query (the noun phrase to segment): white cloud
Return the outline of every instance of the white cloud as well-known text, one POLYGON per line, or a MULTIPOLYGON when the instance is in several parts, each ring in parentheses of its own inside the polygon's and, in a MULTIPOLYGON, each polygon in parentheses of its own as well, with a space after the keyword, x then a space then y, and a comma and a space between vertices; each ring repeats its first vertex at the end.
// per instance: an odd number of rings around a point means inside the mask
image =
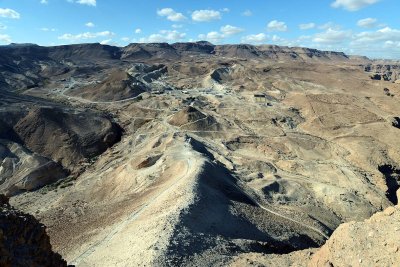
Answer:
POLYGON ((125 42, 129 42, 130 38, 126 37, 122 37, 121 40, 125 42))
POLYGON ((214 31, 213 31, 206 34, 202 34, 198 35, 198 38, 201 40, 210 41, 208 42, 215 43, 220 43, 225 37, 224 35, 218 32, 214 31))
POLYGON ((171 8, 164 8, 162 9, 157 11, 157 13, 159 16, 166 17, 168 20, 176 22, 177 21, 182 21, 186 19, 186 17, 181 13, 175 11, 171 8))
POLYGON ((175 30, 171 31, 172 30, 163 30, 158 33, 154 34, 152 34, 147 37, 140 38, 139 41, 143 43, 153 43, 166 42, 170 42, 182 40, 186 37, 186 33, 181 33, 175 30))
POLYGON ((143 31, 139 28, 136 28, 134 32, 137 34, 139 34, 143 31))
POLYGON ((20 18, 20 14, 14 10, 7 8, 3 9, 5 8, 0 8, 0 17, 15 19, 19 19, 20 18))
POLYGON ((254 15, 251 13, 253 12, 249 10, 245 10, 242 14, 243 16, 247 16, 248 17, 254 15))
POLYGON ((0 42, 3 43, 11 43, 11 37, 9 35, 5 34, 0 34, 0 42))
POLYGON ((96 26, 95 25, 93 22, 89 22, 84 25, 91 28, 96 26))
POLYGON ((240 33, 244 31, 244 29, 230 25, 224 25, 226 26, 222 26, 220 30, 223 34, 228 36, 233 35, 240 33))
POLYGON ((324 32, 315 34, 313 40, 313 42, 317 43, 328 44, 337 44, 342 43, 351 39, 352 35, 353 34, 349 31, 345 31, 330 29, 329 29, 324 32))
POLYGON ((400 41, 394 42, 396 41, 386 41, 384 44, 384 48, 391 49, 400 49, 400 41))
POLYGON ((368 28, 372 28, 377 26, 377 19, 373 18, 364 18, 366 19, 362 19, 357 22, 357 24, 359 27, 368 28))
POLYGON ((181 24, 174 24, 173 23, 172 28, 177 29, 181 28, 184 26, 181 24))
POLYGON ((306 23, 304 24, 300 24, 299 27, 300 30, 307 30, 312 29, 316 27, 316 24, 314 23, 306 23))
POLYGON ((7 28, 7 26, 3 24, 0 23, 0 30, 6 30, 7 28))
POLYGON ((256 34, 248 35, 242 38, 241 41, 242 43, 257 44, 264 43, 266 41, 267 37, 264 33, 258 33, 260 34, 256 34))
POLYGON ((40 3, 43 4, 48 4, 48 0, 41 0, 40 3))
POLYGON ((211 10, 197 10, 192 13, 192 18, 194 21, 201 22, 207 22, 215 20, 220 20, 221 18, 221 14, 219 11, 211 10))
POLYGON ((352 40, 349 45, 352 49, 358 53, 366 54, 372 56, 376 58, 400 58, 400 29, 394 29, 389 27, 385 27, 375 31, 367 31, 355 34, 352 40))
POLYGON ((228 8, 224 8, 222 9, 221 10, 221 11, 226 13, 230 12, 230 9, 228 8))
POLYGON ((271 40, 271 43, 276 44, 274 45, 288 46, 292 47, 295 46, 297 47, 301 45, 302 40, 309 38, 305 36, 301 36, 295 39, 286 39, 281 37, 277 35, 273 35, 271 36, 267 36, 267 39, 271 40))
POLYGON ((96 0, 78 0, 75 2, 83 5, 96 6, 96 0))
POLYGON ((268 22, 267 29, 269 31, 279 31, 284 32, 282 31, 287 31, 287 24, 286 26, 285 22, 282 22, 275 20, 268 22))
POLYGON ((388 41, 392 41, 392 42, 396 41, 400 41, 400 30, 389 28, 391 27, 386 27, 376 31, 362 32, 355 35, 354 40, 355 38, 354 43, 361 43, 366 44, 379 42, 388 41))
MULTIPOLYGON (((382 27, 375 30, 368 30, 361 32, 355 32, 351 30, 338 28, 330 28, 312 35, 301 36, 293 40, 287 40, 288 42, 292 42, 295 46, 312 47, 318 49, 334 51, 342 51, 351 54, 365 55, 373 58, 377 58, 400 59, 400 29, 392 28, 385 26, 380 26, 378 21, 377 27, 382 27)), ((268 40, 275 42, 273 37, 267 36, 268 40)), ((286 41, 280 42, 279 40, 278 44, 284 44, 286 41)))
POLYGON ((43 28, 40 28, 41 31, 48 32, 54 32, 58 30, 53 28, 41 27, 43 28))
POLYGON ((356 11, 369 5, 375 4, 376 3, 380 1, 381 0, 334 0, 336 1, 332 3, 331 6, 335 8, 343 8, 350 11, 356 11))
POLYGON ((100 43, 100 44, 105 45, 110 44, 112 41, 112 39, 105 39, 107 40, 102 40, 100 43))
POLYGON ((214 43, 221 43, 226 37, 237 34, 244 31, 242 28, 237 27, 230 25, 224 25, 226 26, 222 26, 220 29, 221 32, 213 31, 206 34, 199 34, 198 37, 201 40, 205 40, 214 43))
POLYGON ((276 35, 273 35, 271 39, 272 41, 276 43, 277 42, 282 42, 286 40, 276 35))
POLYGON ((88 32, 74 35, 72 34, 64 34, 58 37, 58 39, 63 40, 67 40, 72 42, 75 41, 85 40, 90 39, 94 39, 100 37, 111 37, 115 35, 113 32, 108 31, 104 31, 102 32, 94 32, 96 33, 88 32))
POLYGON ((318 29, 326 30, 329 29, 340 30, 341 28, 341 26, 336 24, 332 22, 328 22, 324 24, 318 26, 318 29))

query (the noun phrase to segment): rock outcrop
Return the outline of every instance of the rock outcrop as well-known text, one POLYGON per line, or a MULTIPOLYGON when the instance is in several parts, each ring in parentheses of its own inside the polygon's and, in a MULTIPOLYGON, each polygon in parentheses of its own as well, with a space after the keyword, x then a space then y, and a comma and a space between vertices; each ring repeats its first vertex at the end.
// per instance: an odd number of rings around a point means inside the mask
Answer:
POLYGON ((233 267, 246 266, 292 266, 301 267, 306 266, 310 267, 363 266, 397 266, 400 261, 400 206, 396 205, 388 208, 381 212, 376 213, 370 218, 363 221, 342 223, 334 232, 323 246, 317 249, 310 249, 295 251, 288 254, 273 254, 245 253, 233 259, 229 266, 233 267))
POLYGON ((66 177, 68 174, 77 175, 94 159, 120 140, 123 130, 107 116, 95 111, 84 108, 75 108, 48 101, 44 99, 8 92, 0 88, 0 194, 11 196, 27 191, 32 191, 66 177))
POLYGON ((53 252, 45 226, 40 223, 32 216, 16 210, 9 205, 8 200, 4 195, 0 195, 0 266, 7 267, 17 267, 21 266, 40 267, 60 267, 67 266, 66 260, 65 262, 59 254, 53 252))
POLYGON ((63 109, 42 107, 32 109, 24 118, 19 121, 14 128, 16 132, 30 150, 62 163, 63 166, 73 171, 79 162, 85 159, 89 159, 100 154, 115 143, 120 140, 121 134, 120 128, 114 123, 107 118, 98 114, 88 111, 70 111, 63 109))
POLYGON ((400 66, 395 64, 391 65, 392 64, 368 64, 364 66, 364 71, 371 73, 372 73, 370 77, 374 80, 379 80, 390 81, 394 82, 400 79, 400 66))
POLYGON ((211 73, 211 78, 215 81, 219 83, 220 83, 231 80, 233 79, 230 77, 230 73, 231 71, 229 68, 225 67, 223 68, 219 68, 215 70, 211 73))
POLYGON ((311 260, 310 266, 396 266, 400 261, 400 206, 388 207, 385 211, 377 213, 363 222, 351 222, 340 225, 322 248, 315 253, 311 260))
POLYGON ((0 193, 3 193, 8 196, 12 196, 21 192, 29 191, 37 189, 43 186, 56 181, 61 178, 65 178, 67 174, 59 164, 49 159, 33 153, 21 145, 17 143, 2 139, 0 139, 0 193))

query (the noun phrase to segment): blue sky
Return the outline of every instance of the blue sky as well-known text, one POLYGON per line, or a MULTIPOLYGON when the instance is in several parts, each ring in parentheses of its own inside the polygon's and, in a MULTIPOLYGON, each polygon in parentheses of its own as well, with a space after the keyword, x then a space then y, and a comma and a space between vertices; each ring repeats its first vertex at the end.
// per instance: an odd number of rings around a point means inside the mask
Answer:
POLYGON ((207 40, 215 44, 234 43, 269 44, 310 47, 320 49, 342 51, 351 54, 358 54, 374 57, 400 59, 400 0, 250 0, 246 1, 240 0, 114 0, 0 0, 0 44, 17 43, 36 43, 42 45, 53 45, 96 42, 107 44, 124 46, 132 42, 172 42, 207 40))

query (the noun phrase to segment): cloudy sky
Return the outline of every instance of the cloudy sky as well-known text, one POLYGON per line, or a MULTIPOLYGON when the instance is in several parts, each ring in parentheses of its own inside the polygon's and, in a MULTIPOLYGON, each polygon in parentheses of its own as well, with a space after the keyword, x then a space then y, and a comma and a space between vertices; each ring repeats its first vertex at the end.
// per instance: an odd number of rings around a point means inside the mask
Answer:
POLYGON ((387 58, 400 59, 400 0, 228 0, 71 0, 0 0, 0 45, 11 43, 36 43, 42 45, 53 45, 98 42, 105 44, 124 46, 132 42, 177 42, 206 40, 216 44, 235 43, 266 44, 310 47, 320 49, 342 51, 351 54, 365 55, 375 58, 387 58))

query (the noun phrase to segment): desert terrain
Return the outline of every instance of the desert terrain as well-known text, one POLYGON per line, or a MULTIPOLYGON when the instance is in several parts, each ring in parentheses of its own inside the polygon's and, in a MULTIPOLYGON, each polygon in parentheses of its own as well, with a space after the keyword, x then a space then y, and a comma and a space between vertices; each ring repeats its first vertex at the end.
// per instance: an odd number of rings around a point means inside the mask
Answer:
POLYGON ((400 62, 369 59, 342 53, 295 47, 238 45, 213 45, 207 42, 168 44, 164 43, 132 44, 125 47, 91 44, 45 47, 30 44, 0 46, 0 193, 10 197, 10 204, 21 211, 32 215, 46 226, 52 248, 70 264, 77 266, 332 266, 392 266, 400 261, 399 228, 400 148, 398 138, 400 131, 400 62))

